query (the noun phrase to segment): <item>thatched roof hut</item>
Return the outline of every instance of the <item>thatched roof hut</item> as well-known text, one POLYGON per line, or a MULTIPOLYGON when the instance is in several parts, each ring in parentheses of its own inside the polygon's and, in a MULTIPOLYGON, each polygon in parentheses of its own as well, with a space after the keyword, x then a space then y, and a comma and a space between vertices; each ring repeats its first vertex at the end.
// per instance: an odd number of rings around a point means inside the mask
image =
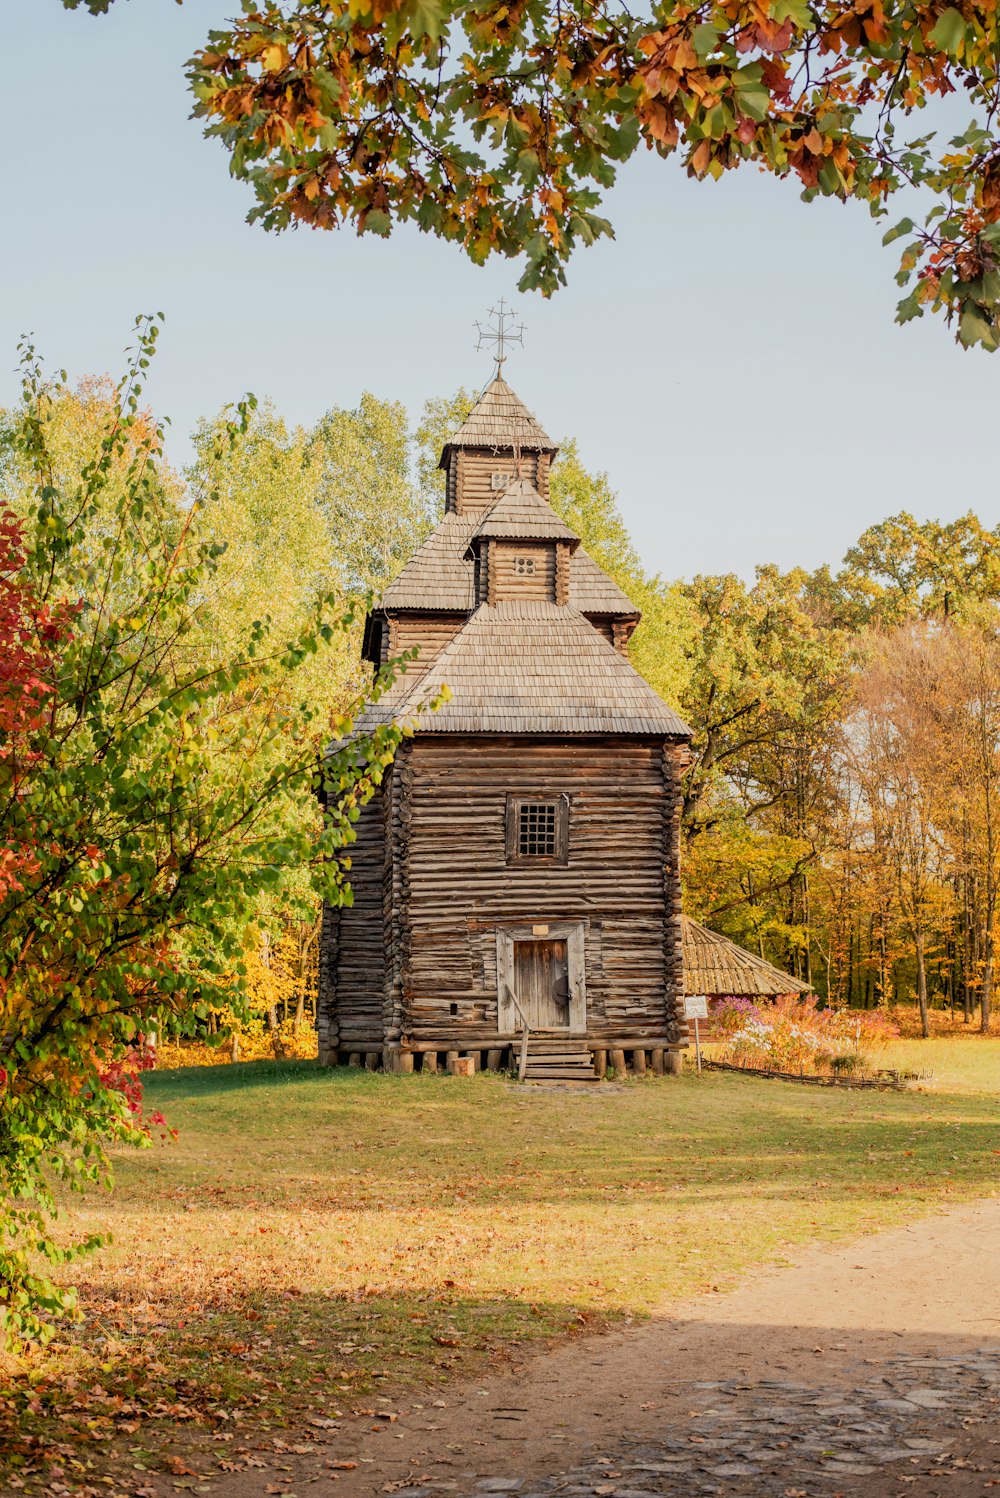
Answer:
POLYGON ((811 992, 809 985, 795 978, 726 938, 686 916, 682 917, 683 975, 685 996, 770 998, 811 992))

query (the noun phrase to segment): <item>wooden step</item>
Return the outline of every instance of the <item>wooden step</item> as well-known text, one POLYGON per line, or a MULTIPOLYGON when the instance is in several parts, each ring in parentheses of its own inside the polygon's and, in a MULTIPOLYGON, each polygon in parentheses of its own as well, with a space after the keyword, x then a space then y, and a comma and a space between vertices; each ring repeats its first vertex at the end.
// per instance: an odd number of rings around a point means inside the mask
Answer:
POLYGON ((579 1046, 567 1047, 554 1047, 550 1046, 540 1047, 529 1045, 527 1051, 528 1057, 543 1057, 557 1059, 563 1058, 570 1059, 590 1059, 591 1054, 588 1048, 579 1046))
POLYGON ((524 1074, 524 1082, 597 1082, 597 1074, 593 1067, 528 1067, 524 1074))
POLYGON ((565 1052, 579 1053, 584 1052, 590 1053, 587 1045, 578 1041, 571 1042, 551 1040, 546 1039, 537 1041, 529 1039, 528 1050, 533 1053, 550 1053, 557 1054, 565 1052))
POLYGON ((561 1052, 543 1052, 529 1051, 528 1056, 529 1061, 534 1060, 557 1063, 565 1062, 570 1063, 591 1064, 591 1057, 589 1052, 585 1051, 561 1052))
POLYGON ((564 1032, 550 1031, 532 1032, 528 1041, 524 1081, 531 1082, 563 1083, 573 1087, 599 1081, 595 1073, 590 1049, 579 1035, 568 1035, 564 1032))
POLYGON ((576 1056, 536 1056, 528 1058, 528 1065, 557 1066, 591 1067, 593 1063, 589 1056, 574 1055, 576 1056))

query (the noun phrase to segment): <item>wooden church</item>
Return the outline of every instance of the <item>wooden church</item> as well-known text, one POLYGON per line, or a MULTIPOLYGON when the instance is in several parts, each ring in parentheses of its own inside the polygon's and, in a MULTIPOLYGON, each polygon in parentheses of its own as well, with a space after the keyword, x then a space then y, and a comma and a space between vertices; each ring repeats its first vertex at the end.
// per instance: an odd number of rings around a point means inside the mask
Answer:
POLYGON ((378 795, 362 812, 350 852, 353 906, 324 911, 318 1009, 320 1060, 406 1071, 513 1067, 529 1078, 594 1079, 614 1070, 678 1070, 684 1043, 679 856, 680 781, 690 730, 629 664, 626 645, 641 615, 548 503, 550 469, 557 447, 503 379, 498 373, 441 454, 447 493, 445 518, 387 590, 366 623, 365 655, 375 666, 417 645, 419 657, 357 724, 360 730, 391 719, 412 726, 378 795), (444 683, 451 694, 436 712, 424 707, 444 683))

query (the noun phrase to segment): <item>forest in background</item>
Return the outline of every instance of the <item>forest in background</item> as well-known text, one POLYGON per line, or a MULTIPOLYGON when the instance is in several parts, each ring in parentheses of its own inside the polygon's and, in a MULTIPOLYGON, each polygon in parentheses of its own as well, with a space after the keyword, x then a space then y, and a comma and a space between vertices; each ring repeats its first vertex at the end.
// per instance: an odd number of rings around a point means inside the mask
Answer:
MULTIPOLYGON (((552 503, 644 614, 629 648, 634 665, 695 730, 683 813, 685 906, 690 914, 808 980, 823 999, 867 1008, 894 1002, 952 1006, 985 1028, 989 1021, 1000 876, 1000 536, 969 514, 944 524, 899 514, 866 530, 836 571, 758 567, 752 584, 730 574, 670 580, 648 573, 627 531, 608 475, 589 471, 568 438, 552 471, 552 503)), ((437 521, 444 503, 439 451, 475 398, 461 391, 428 401, 416 423, 402 406, 365 393, 356 409, 332 409, 310 430, 291 428, 267 405, 254 412, 245 430, 220 442, 227 413, 198 427, 193 464, 180 474, 159 457, 155 482, 166 527, 190 523, 205 542, 222 550, 184 649, 208 660, 223 660, 258 619, 268 618, 277 637, 293 637, 322 595, 337 591, 346 602, 382 590, 437 521)), ((231 981, 247 990, 253 1018, 238 1017, 216 975, 205 975, 205 1013, 196 1019, 233 1053, 263 1036, 278 1046, 310 1028, 319 916, 302 875, 294 874, 246 911, 246 975, 231 981)), ((330 721, 347 712, 368 683, 357 622, 323 656, 306 656, 296 670, 293 692, 330 721)), ((114 399, 111 384, 95 378, 57 396, 47 409, 47 442, 68 476, 86 464, 114 399)), ((23 513, 31 494, 8 436, 21 416, 0 413, 0 498, 23 513)), ((302 808, 290 797, 284 815, 301 822, 302 808)), ((127 459, 107 487, 127 481, 127 459)), ((685 502, 668 491, 659 504, 685 502)))

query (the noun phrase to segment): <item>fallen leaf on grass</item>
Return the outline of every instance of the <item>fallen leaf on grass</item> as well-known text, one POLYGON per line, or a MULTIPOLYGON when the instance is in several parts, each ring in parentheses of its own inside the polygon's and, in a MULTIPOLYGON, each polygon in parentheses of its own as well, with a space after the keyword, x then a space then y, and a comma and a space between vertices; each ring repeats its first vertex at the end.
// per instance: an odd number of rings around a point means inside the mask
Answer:
POLYGON ((178 1476, 196 1476, 200 1475, 196 1470, 189 1467, 181 1457, 172 1455, 165 1458, 164 1463, 166 1469, 171 1475, 178 1476))
POLYGON ((334 1470, 353 1470, 357 1468, 358 1462, 351 1460, 334 1460, 326 1462, 326 1466, 334 1470))

